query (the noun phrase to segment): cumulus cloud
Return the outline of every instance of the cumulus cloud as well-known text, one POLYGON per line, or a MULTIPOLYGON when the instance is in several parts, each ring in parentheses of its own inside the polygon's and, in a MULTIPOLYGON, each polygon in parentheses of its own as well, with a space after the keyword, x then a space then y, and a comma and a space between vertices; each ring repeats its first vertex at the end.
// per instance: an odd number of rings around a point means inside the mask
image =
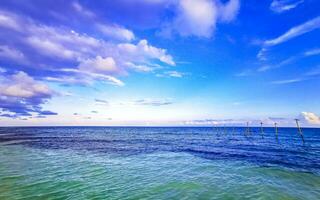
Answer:
POLYGON ((47 70, 49 65, 52 73, 48 76, 43 77, 44 79, 69 84, 82 84, 86 85, 96 81, 104 81, 116 85, 124 85, 124 83, 114 76, 118 76, 128 74, 128 71, 132 70, 140 72, 150 72, 154 62, 155 63, 175 66, 174 58, 164 49, 153 46, 146 40, 139 40, 136 44, 129 42, 134 38, 134 34, 130 31, 117 26, 109 27, 104 26, 103 28, 112 30, 111 32, 121 36, 124 41, 111 39, 107 40, 90 36, 84 33, 79 33, 71 29, 40 24, 32 19, 19 16, 9 12, 0 12, 8 20, 17 25, 19 29, 14 26, 0 26, 0 29, 11 30, 12 43, 5 45, 1 45, 0 52, 0 56, 4 56, 15 63, 23 57, 27 58, 34 65, 25 65, 24 67, 40 66, 37 70, 47 70), (11 46, 23 46, 27 51, 21 52, 16 50, 11 46), (65 71, 57 66, 66 66, 69 71, 65 71), (71 73, 76 74, 76 77, 69 77, 71 73))
POLYGON ((119 73, 119 69, 117 65, 116 64, 115 60, 111 57, 102 58, 101 56, 97 56, 96 58, 90 59, 85 60, 80 63, 78 67, 79 67, 80 70, 86 71, 99 73, 106 74, 115 74, 119 73))
POLYGON ((207 0, 180 0, 176 5, 176 14, 173 20, 170 22, 165 23, 164 27, 161 33, 163 35, 168 36, 175 32, 182 36, 193 36, 209 38, 211 37, 215 29, 217 22, 229 22, 235 19, 240 7, 240 3, 239 0, 230 0, 224 4, 219 1, 207 0))
POLYGON ((304 120, 306 120, 308 123, 316 125, 320 125, 320 117, 315 114, 316 113, 308 112, 302 112, 301 114, 304 120))
POLYGON ((25 73, 20 71, 21 72, 8 76, 2 76, 0 80, 1 81, 0 90, 0 108, 3 112, 7 112, 6 116, 16 117, 25 116, 32 116, 32 112, 40 116, 51 115, 55 115, 56 113, 50 111, 42 110, 41 105, 47 102, 55 93, 55 92, 46 85, 40 82, 35 80, 31 77, 25 73))
POLYGON ((206 37, 210 37, 215 27, 216 22, 217 18, 217 7, 213 1, 205 0, 181 0, 179 3, 178 12, 177 16, 173 24, 174 27, 180 35, 184 36, 193 35, 206 37))
POLYGON ((273 0, 271 4, 270 3, 270 8, 273 12, 280 13, 291 10, 292 9, 296 8, 296 7, 304 2, 304 0, 273 0))
POLYGON ((219 10, 218 15, 219 13, 219 19, 224 22, 229 22, 233 20, 234 20, 238 13, 240 8, 240 1, 238 0, 228 0, 230 1, 225 4, 222 4, 218 2, 218 6, 219 10))
POLYGON ((151 45, 149 45, 147 40, 141 40, 135 45, 136 44, 127 43, 123 43, 118 45, 120 55, 122 55, 129 60, 134 60, 134 59, 141 62, 145 61, 148 59, 156 59, 166 64, 174 66, 176 64, 175 63, 171 55, 167 54, 167 51, 164 49, 158 48, 151 45))

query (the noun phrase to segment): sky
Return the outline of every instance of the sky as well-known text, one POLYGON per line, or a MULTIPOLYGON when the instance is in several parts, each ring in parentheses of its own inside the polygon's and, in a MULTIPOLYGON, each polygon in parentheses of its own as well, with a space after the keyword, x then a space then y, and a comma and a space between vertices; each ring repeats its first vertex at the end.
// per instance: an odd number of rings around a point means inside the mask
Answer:
POLYGON ((12 0, 2 0, 0 7, 0 126, 96 125, 105 126, 179 126, 245 125, 247 121, 253 127, 261 124, 272 126, 276 121, 279 126, 295 126, 295 119, 299 119, 302 126, 320 127, 320 2, 316 0, 263 0, 258 2, 254 0, 121 0, 114 1, 100 0, 91 1, 87 0, 32 0, 28 1, 12 0))

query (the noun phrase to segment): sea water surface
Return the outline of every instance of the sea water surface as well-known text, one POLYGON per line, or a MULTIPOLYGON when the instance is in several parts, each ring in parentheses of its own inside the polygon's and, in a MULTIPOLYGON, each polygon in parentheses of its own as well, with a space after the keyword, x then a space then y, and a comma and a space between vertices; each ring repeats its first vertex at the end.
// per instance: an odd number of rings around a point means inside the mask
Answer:
POLYGON ((264 128, 263 136, 258 128, 251 128, 249 134, 245 128, 223 128, 201 127, 192 128, 164 127, 42 127, 13 128, 0 128, 0 199, 8 200, 15 199, 110 199, 273 199, 320 199, 320 129, 304 128, 303 132, 305 139, 304 145, 296 129, 292 128, 278 128, 278 140, 273 128, 264 128))

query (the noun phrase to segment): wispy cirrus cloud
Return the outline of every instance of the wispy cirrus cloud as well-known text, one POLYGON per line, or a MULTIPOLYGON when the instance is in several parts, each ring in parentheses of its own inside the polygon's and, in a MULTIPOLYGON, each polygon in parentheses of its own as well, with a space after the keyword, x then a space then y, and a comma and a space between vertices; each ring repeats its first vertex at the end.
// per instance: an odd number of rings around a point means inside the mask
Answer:
POLYGON ((320 48, 314 48, 316 49, 311 49, 305 52, 304 53, 305 56, 311 56, 320 55, 320 48))
POLYGON ((304 0, 273 0, 271 4, 270 5, 270 9, 274 12, 278 13, 282 13, 290 10, 295 8, 301 4, 304 3, 304 0))
POLYGON ((283 85, 284 84, 298 83, 299 82, 306 81, 318 78, 318 77, 320 74, 320 66, 317 66, 312 69, 306 72, 305 73, 300 75, 300 77, 296 78, 287 79, 281 80, 271 81, 271 84, 283 85))
POLYGON ((289 79, 281 80, 273 81, 270 83, 279 85, 283 84, 287 84, 300 82, 306 80, 302 78, 295 78, 293 79, 289 79))
POLYGON ((134 105, 138 105, 151 106, 163 106, 173 104, 173 102, 169 100, 163 100, 147 99, 141 99, 133 101, 134 105))
MULTIPOLYGON (((320 28, 320 16, 318 16, 299 25, 295 26, 291 28, 281 35, 277 37, 263 41, 261 42, 262 46, 257 55, 258 60, 265 62, 267 61, 267 54, 273 46, 279 45, 297 37, 315 30, 320 28)), ((316 53, 317 55, 317 51, 313 52, 309 52, 309 55, 313 54, 311 53, 316 53)))
POLYGON ((320 65, 317 66, 304 74, 306 76, 319 76, 320 74, 320 65))
POLYGON ((101 99, 95 99, 96 106, 97 105, 107 106, 110 105, 109 101, 101 99))
POLYGON ((315 49, 311 49, 307 50, 304 52, 297 55, 292 56, 279 62, 271 64, 265 64, 257 69, 258 72, 263 72, 283 67, 293 63, 301 59, 308 57, 315 56, 320 54, 320 49, 318 48, 313 48, 315 49))
POLYGON ((299 59, 297 58, 299 57, 291 57, 289 58, 288 58, 284 60, 277 63, 273 64, 264 65, 258 68, 257 71, 260 72, 264 72, 272 69, 276 69, 284 66, 294 62, 299 59))
POLYGON ((165 74, 171 77, 179 78, 183 78, 181 77, 185 76, 185 73, 180 72, 176 71, 168 71, 166 72, 165 73, 165 74))
POLYGON ((84 7, 77 1, 73 1, 72 3, 71 1, 71 7, 77 12, 82 15, 86 17, 92 18, 96 17, 95 13, 89 10, 84 7))
POLYGON ((304 23, 297 26, 293 27, 287 31, 283 34, 275 38, 267 40, 264 42, 264 46, 271 47, 269 46, 274 46, 285 42, 294 38, 312 31, 316 29, 320 28, 320 16, 318 16, 304 23))
POLYGON ((159 73, 155 75, 158 77, 167 77, 171 78, 169 77, 174 78, 182 78, 188 75, 189 75, 189 73, 176 71, 174 70, 170 70, 172 71, 164 71, 163 73, 159 73))
POLYGON ((26 59, 23 53, 20 51, 8 46, 2 45, 0 45, 0 58, 3 59, 14 60, 20 63, 26 62, 26 59))

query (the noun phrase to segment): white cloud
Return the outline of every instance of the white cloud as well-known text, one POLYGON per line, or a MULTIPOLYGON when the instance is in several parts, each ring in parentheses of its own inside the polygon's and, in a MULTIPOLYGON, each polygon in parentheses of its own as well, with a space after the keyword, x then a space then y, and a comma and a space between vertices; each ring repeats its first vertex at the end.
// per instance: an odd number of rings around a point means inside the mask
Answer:
POLYGON ((129 43, 123 43, 118 45, 119 52, 119 56, 120 55, 125 58, 132 61, 137 60, 142 62, 147 60, 148 59, 156 59, 166 64, 174 66, 175 64, 171 55, 167 54, 167 51, 164 49, 158 48, 151 45, 149 45, 147 40, 140 40, 137 45, 129 43))
POLYGON ((34 48, 38 50, 38 52, 44 55, 46 55, 50 57, 56 57, 66 59, 76 59, 77 55, 78 57, 79 55, 77 52, 67 49, 63 46, 60 44, 49 40, 43 39, 36 37, 29 37, 28 39, 27 37, 27 42, 34 48))
POLYGON ((270 8, 273 12, 280 13, 291 10, 292 9, 296 8, 296 7, 304 2, 304 0, 273 0, 270 6, 270 8))
POLYGON ((133 102, 135 106, 136 105, 152 106, 163 106, 173 104, 173 102, 169 100, 165 99, 166 100, 162 100, 146 99, 139 99, 141 100, 137 100, 133 102))
POLYGON ((83 7, 79 2, 75 1, 70 5, 73 7, 74 11, 75 10, 80 14, 87 17, 91 18, 95 17, 95 14, 91 11, 83 7))
POLYGON ((306 79, 298 78, 294 78, 296 79, 289 79, 283 80, 273 81, 270 83, 275 84, 288 84, 293 83, 300 82, 306 79))
POLYGON ((125 41, 132 41, 135 37, 133 32, 125 28, 118 26, 114 26, 99 24, 97 24, 97 27, 103 34, 112 39, 120 40, 125 41))
POLYGON ((8 46, 2 45, 0 45, 0 57, 8 59, 10 59, 18 61, 23 62, 25 61, 25 57, 23 53, 18 50, 12 48, 8 46))
POLYGON ((313 124, 320 125, 320 117, 315 114, 316 113, 308 112, 303 112, 301 113, 303 117, 308 123, 313 124))
POLYGON ((97 56, 96 58, 88 59, 81 62, 80 63, 78 67, 81 70, 85 71, 98 73, 105 74, 117 74, 119 73, 119 69, 117 65, 116 64, 115 60, 111 57, 102 58, 101 56, 97 56))
POLYGON ((48 86, 44 84, 34 80, 33 78, 29 76, 25 73, 20 71, 16 74, 12 75, 6 82, 2 83, 1 82, 0 91, 0 95, 8 96, 12 97, 31 98, 43 96, 50 96, 54 93, 53 92, 48 86))
POLYGON ((176 9, 175 16, 173 20, 166 23, 165 22, 161 34, 165 36, 169 36, 173 33, 177 33, 182 36, 194 36, 207 38, 211 37, 215 29, 217 22, 229 22, 235 19, 240 7, 240 0, 230 0, 224 4, 217 0, 180 0, 175 5, 176 9))
MULTIPOLYGON (((128 42, 119 43, 119 40, 103 40, 92 37, 86 34, 82 34, 64 27, 58 27, 42 25, 32 20, 32 19, 6 12, 0 12, 0 14, 11 20, 15 24, 23 29, 23 31, 14 29, 12 26, 3 28, 13 30, 12 36, 17 41, 21 41, 23 45, 28 47, 28 52, 19 52, 10 46, 1 46, 0 55, 5 56, 16 62, 18 56, 23 56, 35 65, 56 68, 56 62, 68 63, 68 68, 79 69, 84 77, 84 71, 90 76, 89 80, 77 80, 71 77, 62 77, 58 73, 56 76, 44 77, 48 80, 61 82, 66 78, 66 82, 73 83, 77 83, 81 82, 84 84, 92 83, 93 78, 117 85, 124 85, 124 83, 113 76, 127 74, 127 70, 133 70, 141 72, 151 71, 151 66, 160 63, 174 66, 175 63, 171 55, 167 53, 167 50, 150 45, 147 40, 141 40, 136 44, 128 42), (132 66, 128 66, 127 63, 132 63, 132 66), (49 65, 54 61, 54 66, 49 65)), ((123 39, 130 41, 134 38, 134 34, 128 30, 117 27, 112 27, 114 32, 116 29, 123 39)))
POLYGON ((180 0, 179 4, 177 17, 174 22, 174 26, 180 35, 185 36, 192 35, 206 37, 210 37, 215 28, 217 17, 217 7, 214 1, 206 0, 180 0))
MULTIPOLYGON (((317 17, 312 19, 304 23, 297 26, 293 27, 287 31, 283 34, 275 38, 264 41, 260 50, 257 55, 257 58, 261 61, 267 61, 266 54, 270 49, 273 45, 274 46, 278 45, 302 35, 317 29, 320 28, 320 16, 317 17)), ((305 56, 307 56, 318 53, 316 49, 314 52, 307 52, 306 51, 305 56)))
POLYGON ((20 71, 16 73, 8 76, 0 76, 0 117, 18 118, 26 116, 32 117, 34 113, 38 117, 44 117, 50 115, 56 115, 57 113, 50 111, 46 110, 42 110, 42 104, 45 104, 53 95, 58 94, 52 90, 45 84, 41 82, 37 81, 24 72, 20 71))
POLYGON ((187 73, 185 73, 177 71, 164 71, 166 72, 156 74, 157 77, 168 77, 177 78, 181 78, 189 74, 187 73))
POLYGON ((304 55, 306 56, 310 56, 319 55, 320 53, 320 48, 315 48, 317 49, 312 49, 305 52, 304 55))
POLYGON ((299 36, 312 31, 316 29, 320 28, 320 16, 317 17, 302 24, 294 27, 288 30, 288 31, 276 38, 265 41, 264 44, 266 46, 274 46, 282 43, 299 36))
POLYGON ((141 72, 151 72, 155 70, 156 68, 157 67, 152 67, 145 65, 137 65, 130 62, 129 62, 125 64, 126 66, 136 71, 141 72))
POLYGON ((0 68, 0 73, 5 73, 6 71, 7 70, 1 67, 0 68))
POLYGON ((270 65, 265 65, 259 68, 258 69, 257 71, 259 72, 263 72, 273 69, 279 68, 294 62, 299 59, 299 56, 293 56, 280 62, 272 65, 268 64, 270 65))
POLYGON ((236 74, 235 75, 235 76, 240 77, 244 77, 249 76, 253 74, 252 70, 247 69, 243 71, 236 74))
POLYGON ((74 84, 91 85, 96 81, 100 81, 105 82, 112 85, 119 86, 124 86, 125 84, 120 80, 113 76, 104 74, 91 72, 78 69, 69 68, 65 68, 58 71, 63 72, 71 73, 74 75, 72 76, 68 76, 64 75, 57 78, 58 77, 45 77, 46 80, 50 81, 59 82, 65 84, 74 84))
POLYGON ((16 20, 16 16, 15 15, 10 13, 4 12, 0 10, 0 26, 15 30, 20 32, 22 27, 18 24, 16 20))
POLYGON ((257 55, 257 58, 261 61, 266 61, 267 60, 266 55, 268 51, 268 49, 264 47, 262 48, 261 48, 257 55))
POLYGON ((175 71, 169 71, 164 73, 171 77, 180 78, 182 78, 185 74, 181 72, 175 71))
POLYGON ((94 104, 104 106, 109 106, 109 102, 106 100, 99 99, 95 99, 95 101, 96 103, 94 104))
POLYGON ((306 73, 305 72, 305 76, 315 76, 320 75, 320 65, 318 66, 306 73))
POLYGON ((223 5, 224 4, 220 4, 219 9, 219 18, 220 20, 225 22, 229 22, 233 20, 234 20, 238 13, 240 8, 240 1, 238 0, 229 0, 229 2, 223 5))

